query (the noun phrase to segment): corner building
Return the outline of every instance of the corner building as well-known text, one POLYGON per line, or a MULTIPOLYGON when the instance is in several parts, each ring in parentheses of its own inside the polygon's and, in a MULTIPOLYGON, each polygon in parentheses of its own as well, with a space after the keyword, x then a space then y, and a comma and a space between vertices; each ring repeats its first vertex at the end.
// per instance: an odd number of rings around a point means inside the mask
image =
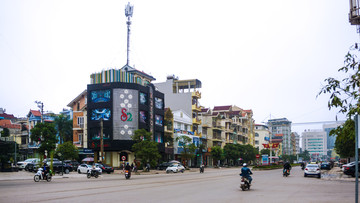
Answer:
POLYGON ((137 129, 144 129, 152 133, 153 140, 159 143, 159 150, 160 154, 165 154, 164 137, 164 128, 163 124, 164 116, 164 94, 156 90, 153 84, 150 83, 154 78, 126 65, 122 70, 108 70, 91 76, 91 78, 100 78, 96 80, 92 80, 92 83, 98 83, 88 85, 87 90, 87 98, 88 143, 88 147, 94 149, 94 160, 100 160, 100 146, 101 118, 103 121, 103 129, 104 163, 117 167, 123 162, 133 163, 136 158, 132 150, 132 146, 135 142, 131 139, 137 129), (127 77, 117 77, 117 72, 123 74, 127 77))

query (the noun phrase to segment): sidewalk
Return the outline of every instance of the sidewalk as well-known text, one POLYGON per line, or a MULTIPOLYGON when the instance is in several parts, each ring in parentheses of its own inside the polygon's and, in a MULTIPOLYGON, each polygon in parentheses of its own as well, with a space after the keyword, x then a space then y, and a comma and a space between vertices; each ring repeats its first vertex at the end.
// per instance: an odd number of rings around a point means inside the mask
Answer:
POLYGON ((350 175, 345 175, 341 169, 342 168, 337 167, 333 167, 332 169, 328 171, 326 170, 322 170, 322 175, 321 179, 330 180, 335 180, 346 181, 355 182, 355 177, 349 176, 350 175))

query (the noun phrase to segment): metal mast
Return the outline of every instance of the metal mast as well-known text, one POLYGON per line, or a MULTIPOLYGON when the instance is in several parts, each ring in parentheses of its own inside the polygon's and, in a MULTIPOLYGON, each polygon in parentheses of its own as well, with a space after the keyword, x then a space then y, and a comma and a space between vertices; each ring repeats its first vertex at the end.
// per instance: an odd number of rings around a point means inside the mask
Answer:
POLYGON ((125 15, 127 18, 127 63, 125 64, 129 65, 129 56, 130 40, 130 29, 131 21, 130 17, 131 18, 133 14, 133 6, 132 4, 131 6, 129 1, 128 3, 125 7, 125 15))

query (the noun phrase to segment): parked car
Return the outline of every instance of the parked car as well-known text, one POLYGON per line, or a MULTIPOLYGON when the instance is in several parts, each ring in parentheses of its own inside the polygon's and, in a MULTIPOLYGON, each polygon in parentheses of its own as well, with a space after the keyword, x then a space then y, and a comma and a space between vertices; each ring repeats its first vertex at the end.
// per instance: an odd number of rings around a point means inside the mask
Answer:
POLYGON ((107 173, 108 174, 113 173, 111 172, 115 172, 114 171, 113 167, 109 166, 105 164, 102 164, 98 163, 100 164, 96 165, 97 168, 99 166, 102 170, 102 171, 107 173))
POLYGON ((353 162, 351 162, 347 164, 343 164, 341 168, 344 173, 345 167, 355 166, 353 165, 355 165, 355 161, 353 162))
POLYGON ((59 161, 60 162, 53 162, 53 172, 58 173, 64 172, 65 174, 69 174, 69 172, 73 171, 73 169, 71 165, 64 163, 63 163, 59 161))
POLYGON ((30 162, 32 163, 28 163, 25 167, 25 171, 26 170, 30 172, 37 172, 37 169, 42 166, 41 162, 30 162))
POLYGON ((69 164, 72 168, 75 172, 80 164, 79 162, 70 160, 65 160, 64 163, 69 164))
MULTIPOLYGON (((343 173, 347 175, 352 175, 350 176, 355 177, 355 170, 356 172, 355 167, 357 165, 353 164, 351 165, 345 166, 344 169, 343 173)), ((358 170, 360 175, 360 162, 358 164, 359 166, 358 170)))
POLYGON ((24 160, 26 161, 21 161, 17 162, 17 167, 18 165, 19 170, 25 169, 26 170, 25 168, 28 163, 32 163, 39 162, 39 159, 37 158, 32 158, 28 159, 24 160))
POLYGON ((169 166, 166 168, 166 173, 174 172, 172 173, 182 172, 182 174, 185 170, 185 167, 180 164, 173 164, 169 166))
POLYGON ((318 176, 316 177, 321 178, 321 171, 319 167, 319 165, 315 164, 307 164, 307 166, 305 168, 304 173, 304 177, 311 176, 318 176))
POLYGON ((173 164, 174 163, 168 162, 164 162, 160 164, 156 167, 157 169, 158 170, 164 170, 169 166, 173 164))
POLYGON ((320 168, 321 170, 324 169, 331 170, 331 164, 327 162, 323 162, 323 164, 322 162, 320 168))
MULTIPOLYGON (((89 172, 92 168, 92 165, 84 164, 80 164, 77 169, 77 171, 79 174, 82 173, 88 173, 88 170, 89 172)), ((102 169, 100 167, 96 167, 96 171, 97 169, 100 175, 102 173, 102 169)))

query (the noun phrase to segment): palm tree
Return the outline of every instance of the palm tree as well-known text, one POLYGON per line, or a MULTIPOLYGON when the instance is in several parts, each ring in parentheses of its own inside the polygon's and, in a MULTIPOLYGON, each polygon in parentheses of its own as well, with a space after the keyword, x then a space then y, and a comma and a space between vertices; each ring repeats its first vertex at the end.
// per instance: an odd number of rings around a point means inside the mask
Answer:
POLYGON ((69 120, 69 116, 61 114, 60 115, 56 117, 54 121, 55 127, 56 131, 57 130, 60 141, 60 144, 63 144, 64 142, 71 141, 72 143, 73 139, 72 130, 73 124, 72 120, 69 120))

